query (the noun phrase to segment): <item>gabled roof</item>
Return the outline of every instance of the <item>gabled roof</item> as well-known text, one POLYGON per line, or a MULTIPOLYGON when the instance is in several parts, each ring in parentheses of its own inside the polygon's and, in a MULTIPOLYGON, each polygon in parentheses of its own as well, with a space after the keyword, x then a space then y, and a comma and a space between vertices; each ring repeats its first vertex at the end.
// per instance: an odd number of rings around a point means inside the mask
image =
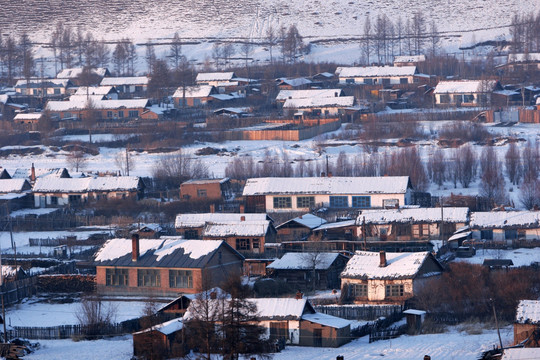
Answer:
POLYGON ((517 53, 515 54, 509 54, 508 57, 508 63, 530 62, 540 62, 540 53, 517 53))
POLYGON ((304 78, 296 78, 292 79, 282 78, 280 80, 279 78, 278 86, 283 85, 288 85, 294 87, 306 85, 310 84, 313 82, 311 80, 304 78))
POLYGON ((42 113, 20 113, 16 115, 15 116, 13 120, 38 120, 42 117, 42 113))
POLYGON ((536 228, 540 227, 540 212, 536 211, 495 211, 493 212, 472 212, 470 218, 470 227, 479 229, 484 228, 509 228, 513 227, 532 228, 536 228))
POLYGON ((227 177, 223 178, 213 179, 192 179, 184 182, 180 185, 186 185, 191 184, 195 185, 210 184, 217 183, 222 184, 230 181, 231 180, 227 177))
POLYGON ((278 94, 276 98, 277 101, 284 101, 288 99, 300 99, 320 97, 338 97, 344 94, 342 89, 308 89, 304 90, 281 90, 278 94))
POLYGON ((31 190, 31 186, 26 179, 18 178, 13 178, 11 179, 0 179, 0 193, 6 194, 9 193, 20 193, 24 191, 31 190))
POLYGON ((495 90, 497 86, 498 82, 497 80, 453 80, 449 81, 445 80, 441 80, 436 86, 434 92, 436 94, 449 94, 460 93, 464 94, 475 93, 482 93, 491 92, 495 90))
POLYGON ((271 222, 269 220, 255 222, 255 221, 246 222, 248 221, 233 221, 225 223, 208 223, 201 234, 205 237, 222 238, 224 237, 235 236, 258 237, 266 235, 271 222))
POLYGON ((170 335, 178 331, 182 330, 183 326, 183 319, 181 318, 176 318, 163 323, 159 324, 138 332, 133 333, 136 334, 140 334, 149 332, 153 331, 157 331, 165 335, 170 335))
POLYGON ((131 85, 147 85, 149 80, 149 78, 145 76, 142 76, 138 77, 107 77, 103 78, 100 84, 100 85, 104 86, 108 86, 131 85))
MULTIPOLYGON (((119 100, 103 100, 91 101, 89 105, 96 109, 100 110, 103 109, 136 109, 148 107, 150 104, 148 99, 121 99, 119 100)), ((73 111, 88 109, 89 103, 85 96, 77 96, 76 99, 68 101, 49 101, 46 106, 48 110, 57 112, 66 111, 73 111)))
POLYGON ((411 76, 417 73, 416 66, 405 66, 401 67, 385 66, 369 66, 367 67, 344 67, 340 68, 339 76, 340 78, 361 77, 382 77, 411 76))
POLYGON ((339 97, 315 97, 311 98, 291 99, 287 99, 284 104, 282 108, 291 108, 295 109, 308 108, 331 107, 349 107, 354 105, 355 96, 343 96, 339 97))
POLYGON ((71 85, 71 82, 67 79, 32 79, 28 81, 24 79, 16 81, 15 88, 21 88, 19 89, 30 88, 40 88, 44 87, 49 88, 65 88, 71 85))
POLYGON ((302 253, 287 253, 267 266, 268 269, 285 270, 312 270, 314 266, 316 270, 326 270, 330 268, 337 258, 345 256, 338 253, 328 253, 304 252, 302 253))
POLYGON ((516 318, 515 322, 521 324, 540 324, 540 301, 536 300, 520 300, 520 301, 516 310, 516 318))
MULTIPOLYGON (((187 86, 185 90, 185 98, 195 98, 208 97, 212 94, 216 94, 218 93, 214 86, 210 85, 201 85, 197 86, 187 86)), ((173 98, 184 98, 184 91, 183 87, 178 87, 173 96, 173 98)))
MULTIPOLYGON (((66 168, 35 168, 34 171, 37 178, 44 177, 65 178, 69 178, 70 174, 66 168)), ((17 168, 14 172, 12 178, 20 178, 29 179, 31 175, 31 168, 17 168)))
POLYGON ((298 217, 289 220, 283 223, 276 227, 276 229, 278 229, 292 223, 296 223, 307 228, 312 229, 317 227, 328 222, 325 219, 321 218, 309 213, 298 216, 298 217))
POLYGON ((198 82, 217 81, 221 81, 225 82, 227 81, 231 81, 235 76, 234 72, 211 72, 207 73, 198 73, 196 78, 195 81, 198 82))
POLYGON ((433 223, 440 222, 442 216, 445 223, 467 223, 469 210, 467 207, 444 207, 441 212, 441 208, 411 208, 380 210, 363 210, 361 214, 357 217, 357 224, 360 225, 364 223, 369 224, 409 223, 433 223))
POLYGON ((97 177, 75 178, 60 178, 46 177, 38 178, 34 185, 33 191, 45 193, 49 192, 70 193, 80 193, 96 191, 134 191, 139 190, 142 184, 139 177, 129 176, 121 176, 115 177, 112 176, 108 177, 97 177))
MULTIPOLYGON (((402 253, 386 253, 386 258, 387 266, 380 267, 380 252, 357 251, 347 264, 345 269, 341 274, 341 278, 368 279, 411 279, 416 277, 420 269, 429 256, 437 263, 436 259, 428 252, 402 253)), ((436 275, 442 273, 442 266, 440 272, 426 274, 429 275, 436 275)))
POLYGON ((242 256, 225 242, 221 240, 210 240, 158 239, 140 239, 139 242, 140 255, 137 261, 132 261, 132 239, 110 239, 96 252, 95 262, 97 266, 153 267, 184 268, 203 268, 220 249, 226 249, 238 257, 238 259, 243 260, 242 256))
POLYGON ((301 319, 307 321, 325 326, 331 327, 339 329, 344 328, 351 325, 352 321, 333 316, 326 314, 317 312, 312 314, 304 314, 301 319))
MULTIPOLYGON (((61 79, 71 79, 79 77, 83 71, 83 70, 82 66, 78 68, 69 68, 61 70, 57 75, 56 78, 61 79)), ((107 68, 94 68, 90 70, 93 71, 91 72, 101 77, 106 77, 109 73, 109 72, 107 68)))
POLYGON ((260 195, 283 194, 404 194, 411 186, 410 181, 408 176, 390 176, 386 177, 315 177, 293 178, 281 178, 277 177, 265 178, 252 178, 247 180, 243 192, 243 196, 260 195))
POLYGON ((175 223, 175 228, 196 228, 205 226, 207 224, 225 224, 233 222, 239 222, 243 221, 248 222, 263 222, 270 219, 265 213, 202 213, 198 214, 181 214, 177 215, 175 223))
POLYGON ((111 93, 117 93, 117 89, 112 86, 105 86, 101 85, 103 86, 81 86, 76 90, 75 95, 107 95, 111 93))
POLYGON ((257 307, 260 320, 300 320, 304 314, 314 314, 316 312, 306 298, 299 299, 293 298, 257 298, 248 300, 254 302, 257 307))
POLYGON ((327 223, 319 226, 312 230, 315 231, 322 231, 330 229, 342 228, 343 227, 356 226, 356 220, 343 220, 345 221, 340 221, 327 223))

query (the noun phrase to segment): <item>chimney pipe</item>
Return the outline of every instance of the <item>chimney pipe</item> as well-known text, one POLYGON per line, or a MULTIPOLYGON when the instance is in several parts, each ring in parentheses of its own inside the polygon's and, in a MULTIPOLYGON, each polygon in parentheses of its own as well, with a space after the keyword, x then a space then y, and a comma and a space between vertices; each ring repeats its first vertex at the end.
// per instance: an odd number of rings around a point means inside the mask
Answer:
POLYGON ((30 178, 31 182, 35 182, 36 178, 36 175, 35 170, 34 163, 32 163, 31 168, 31 173, 30 178))
POLYGON ((247 219, 246 218, 245 216, 241 216, 240 219, 241 222, 243 222, 247 219))
POLYGON ((332 172, 328 172, 328 177, 332 177, 333 176, 332 172))
POLYGON ((385 251, 380 251, 380 262, 379 267, 386 267, 387 265, 386 255, 385 251))
POLYGON ((295 299, 299 300, 303 298, 303 293, 298 290, 295 296, 295 299))
POLYGON ((239 212, 241 213, 245 213, 245 206, 244 204, 240 204, 239 207, 239 212))
POLYGON ((215 213, 215 204, 210 204, 210 213, 215 213))
POLYGON ((140 253, 139 248, 140 250, 139 243, 139 234, 132 234, 132 261, 136 262, 138 260, 140 253))

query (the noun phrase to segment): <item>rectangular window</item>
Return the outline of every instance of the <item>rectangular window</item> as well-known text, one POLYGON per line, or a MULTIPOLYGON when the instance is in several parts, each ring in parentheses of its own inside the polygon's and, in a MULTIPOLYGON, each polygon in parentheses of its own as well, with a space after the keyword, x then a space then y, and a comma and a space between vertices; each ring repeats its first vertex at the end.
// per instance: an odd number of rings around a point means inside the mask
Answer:
POLYGON ((128 115, 129 118, 138 118, 139 116, 139 112, 136 110, 129 110, 128 115))
POLYGON ((474 95, 470 94, 466 94, 468 95, 463 95, 463 103, 474 103, 474 95))
POLYGON ((353 84, 355 83, 355 79, 353 79, 347 78, 349 79, 345 79, 346 84, 353 84))
POLYGON ((259 249, 260 247, 260 243, 259 239, 253 239, 252 244, 253 249, 256 250, 254 249, 259 249))
POLYGON ((51 195, 50 200, 51 205, 58 205, 58 197, 54 196, 52 196, 51 195))
POLYGON ((372 85, 373 83, 373 79, 369 78, 365 78, 364 80, 364 84, 372 85))
POLYGON ((143 87, 141 86, 135 86, 135 92, 141 92, 143 91, 143 87))
POLYGON ((315 197, 311 196, 300 196, 298 197, 297 198, 297 208, 314 208, 315 206, 315 197))
POLYGON ((197 196, 200 197, 207 197, 207 190, 205 189, 197 189, 197 196))
POLYGON ((344 208, 348 207, 348 197, 346 196, 330 196, 330 207, 339 208, 344 208))
POLYGON ((188 239, 197 239, 199 236, 197 230, 185 230, 184 235, 185 238, 188 239))
POLYGON ((112 118, 113 116, 113 112, 111 111, 107 111, 107 118, 112 118))
POLYGON ((250 250, 250 240, 248 239, 236 239, 236 250, 250 250))
POLYGON ((170 288, 193 288, 193 278, 192 271, 188 270, 169 270, 169 284, 170 288))
POLYGON ((349 284, 349 291, 351 296, 356 297, 367 297, 368 295, 368 289, 367 284, 349 284))
POLYGON ((486 240, 493 240, 493 230, 481 230, 481 239, 486 240))
POLYGON ((400 83, 401 84, 408 84, 408 78, 401 78, 399 79, 400 83))
POLYGON ((193 106, 201 106, 202 102, 201 104, 201 99, 194 98, 193 101, 193 106))
POLYGON ((106 269, 106 286, 128 286, 128 269, 115 269, 113 268, 109 269, 110 268, 106 269))
POLYGON ((446 94, 441 94, 439 97, 440 100, 439 100, 441 104, 446 104, 450 103, 451 99, 450 101, 450 95, 446 94))
POLYGON ((274 208, 278 209, 283 208, 291 208, 292 206, 292 204, 291 197, 274 197, 273 200, 274 204, 274 208))
POLYGON ((118 114, 119 119, 120 118, 124 118, 124 111, 119 111, 118 114))
POLYGON ((141 287, 160 287, 161 285, 160 278, 160 274, 159 270, 153 269, 138 269, 137 272, 138 282, 138 286, 141 287))
POLYGON ((54 90, 54 94, 57 95, 61 94, 60 89, 56 88, 54 90))
POLYGON ((352 199, 352 207, 357 208, 370 208, 371 206, 371 197, 369 196, 353 196, 352 199))
POLYGON ((390 79, 388 78, 382 78, 381 81, 383 85, 389 85, 390 83, 390 79))
POLYGON ((386 285, 385 290, 385 296, 388 297, 402 297, 404 294, 404 286, 402 285, 386 285))

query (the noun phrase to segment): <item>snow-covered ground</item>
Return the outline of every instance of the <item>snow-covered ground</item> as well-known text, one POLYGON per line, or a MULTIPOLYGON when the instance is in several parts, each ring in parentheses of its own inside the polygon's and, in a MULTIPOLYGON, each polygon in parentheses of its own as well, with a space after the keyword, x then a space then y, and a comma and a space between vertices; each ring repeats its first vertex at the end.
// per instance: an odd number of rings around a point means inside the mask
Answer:
POLYGON ((515 267, 532 265, 531 263, 540 261, 540 248, 524 248, 504 250, 502 249, 481 249, 477 249, 476 255, 470 258, 456 258, 455 261, 472 263, 473 264, 482 264, 485 259, 511 259, 515 267))

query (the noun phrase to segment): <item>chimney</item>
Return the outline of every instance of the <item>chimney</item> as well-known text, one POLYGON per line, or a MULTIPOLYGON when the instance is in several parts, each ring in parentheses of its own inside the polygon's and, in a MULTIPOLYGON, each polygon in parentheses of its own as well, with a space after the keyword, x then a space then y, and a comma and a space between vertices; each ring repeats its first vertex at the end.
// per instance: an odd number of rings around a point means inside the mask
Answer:
POLYGON ((139 247, 139 235, 137 234, 132 234, 132 261, 136 262, 138 259, 140 254, 139 247))
POLYGON ((245 216, 241 216, 240 219, 241 222, 243 222, 247 219, 246 218, 245 216))
POLYGON ((245 206, 244 204, 240 204, 239 207, 239 212, 241 213, 245 213, 245 206))
POLYGON ((215 213, 215 204, 210 204, 210 213, 215 213))
POLYGON ((380 251, 380 262, 379 267, 386 267, 387 265, 386 255, 385 251, 380 251))
POLYGON ((215 291, 211 291, 209 295, 210 295, 210 299, 214 300, 217 299, 217 292, 215 291))
POLYGON ((321 172, 321 177, 326 177, 326 173, 325 172, 321 172))
POLYGON ((303 298, 303 293, 298 290, 295 296, 295 299, 299 300, 303 298))
POLYGON ((34 163, 32 163, 31 167, 31 171, 30 178, 31 182, 35 182, 36 178, 34 163))
POLYGON ((328 172, 328 177, 332 177, 333 176, 332 172, 328 172))

